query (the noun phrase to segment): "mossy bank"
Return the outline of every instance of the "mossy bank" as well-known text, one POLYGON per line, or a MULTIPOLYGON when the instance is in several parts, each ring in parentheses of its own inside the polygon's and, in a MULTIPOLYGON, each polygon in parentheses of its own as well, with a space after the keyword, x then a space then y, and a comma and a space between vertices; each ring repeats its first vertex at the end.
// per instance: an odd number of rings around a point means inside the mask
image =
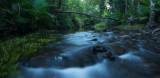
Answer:
POLYGON ((58 38, 58 34, 54 34, 54 32, 43 32, 45 31, 41 32, 32 33, 22 37, 15 37, 11 39, 12 38, 10 38, 6 40, 0 41, 0 71, 1 75, 0 73, 0 78, 4 78, 9 75, 9 73, 17 70, 18 65, 17 61, 20 59, 24 58, 33 54, 37 52, 38 48, 44 47, 47 44, 56 42, 58 38))
POLYGON ((133 24, 135 25, 128 24, 124 24, 112 26, 107 25, 105 22, 100 22, 102 23, 99 23, 95 25, 94 26, 95 30, 103 31, 104 30, 111 30, 109 29, 114 30, 112 29, 120 31, 124 31, 128 32, 138 30, 145 30, 146 28, 144 24, 133 24))

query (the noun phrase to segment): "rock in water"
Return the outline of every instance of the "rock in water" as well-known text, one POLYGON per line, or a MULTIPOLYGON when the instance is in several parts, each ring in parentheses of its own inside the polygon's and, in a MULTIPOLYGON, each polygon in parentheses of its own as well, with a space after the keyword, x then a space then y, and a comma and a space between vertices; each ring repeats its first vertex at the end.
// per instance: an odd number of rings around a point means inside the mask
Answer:
POLYGON ((68 58, 67 54, 62 54, 59 56, 63 58, 61 59, 67 59, 68 58))
POLYGON ((110 60, 113 61, 116 59, 115 56, 111 56, 110 60))
POLYGON ((108 30, 107 29, 103 29, 103 32, 108 32, 108 30))
POLYGON ((115 54, 124 54, 126 51, 126 49, 122 47, 117 45, 113 45, 111 49, 112 49, 115 54))
POLYGON ((115 58, 112 54, 111 52, 106 52, 106 58, 112 61, 116 60, 115 59, 115 58))
POLYGON ((97 41, 97 38, 93 39, 90 41, 97 41))
POLYGON ((94 37, 98 37, 96 36, 91 36, 94 37))
POLYGON ((98 46, 94 46, 93 49, 93 53, 104 52, 106 52, 107 51, 105 47, 100 46, 96 45, 98 46))
POLYGON ((111 52, 107 52, 106 54, 106 58, 111 58, 112 54, 111 52))

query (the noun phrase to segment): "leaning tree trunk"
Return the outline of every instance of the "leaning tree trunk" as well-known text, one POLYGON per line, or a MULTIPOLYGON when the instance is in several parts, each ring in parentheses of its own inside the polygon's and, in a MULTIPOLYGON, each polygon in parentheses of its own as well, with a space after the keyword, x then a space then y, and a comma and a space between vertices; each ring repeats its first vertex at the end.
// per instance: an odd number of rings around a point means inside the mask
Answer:
POLYGON ((128 10, 128 0, 125 0, 125 6, 126 4, 125 11, 126 13, 128 10))
POLYGON ((102 19, 108 19, 116 21, 120 21, 121 20, 113 18, 107 17, 103 17, 92 15, 84 13, 71 11, 57 11, 57 13, 75 13, 76 14, 89 16, 102 19))
POLYGON ((155 27, 157 25, 155 21, 155 0, 150 0, 150 17, 149 21, 146 26, 148 27, 146 28, 155 27))

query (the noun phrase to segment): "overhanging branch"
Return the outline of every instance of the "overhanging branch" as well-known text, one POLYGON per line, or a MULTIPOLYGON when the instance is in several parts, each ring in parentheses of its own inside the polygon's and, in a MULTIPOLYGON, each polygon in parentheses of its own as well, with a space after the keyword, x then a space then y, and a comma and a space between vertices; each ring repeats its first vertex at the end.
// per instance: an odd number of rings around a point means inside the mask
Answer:
POLYGON ((57 13, 73 13, 83 15, 89 16, 102 19, 108 19, 117 21, 121 21, 120 20, 108 17, 103 17, 92 15, 84 13, 71 11, 57 11, 57 13))

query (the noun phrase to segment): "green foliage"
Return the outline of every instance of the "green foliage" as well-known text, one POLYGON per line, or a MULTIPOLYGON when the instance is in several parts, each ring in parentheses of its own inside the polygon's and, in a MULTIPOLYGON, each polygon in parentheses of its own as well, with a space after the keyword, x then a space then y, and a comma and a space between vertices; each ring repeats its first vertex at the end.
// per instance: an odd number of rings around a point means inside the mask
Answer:
POLYGON ((76 26, 81 27, 83 26, 83 21, 80 17, 76 16, 73 18, 74 25, 78 25, 76 26))
POLYGON ((106 25, 111 28, 114 26, 120 25, 118 24, 121 22, 112 20, 107 19, 106 21, 106 25))
POLYGON ((138 23, 142 23, 143 24, 147 22, 148 22, 149 17, 147 16, 139 16, 138 19, 138 23))
POLYGON ((40 32, 36 33, 30 34, 24 37, 17 37, 12 39, 8 39, 8 40, 2 42, 1 40, 0 45, 0 55, 1 53, 0 58, 0 73, 1 71, 0 77, 4 77, 8 76, 9 73, 13 71, 16 71, 17 67, 17 63, 18 59, 25 57, 37 52, 37 49, 41 47, 42 45, 55 42, 56 41, 56 37, 51 34, 47 33, 41 33, 40 32))
POLYGON ((145 25, 141 24, 130 25, 126 24, 124 24, 114 27, 115 29, 123 31, 128 31, 141 30, 145 28, 145 25))
POLYGON ((115 11, 116 18, 118 19, 122 18, 123 15, 119 9, 116 13, 115 11))
MULTIPOLYGON (((118 21, 107 19, 104 21, 106 22, 106 26, 109 26, 107 27, 112 28, 114 26, 119 25, 121 21, 118 21)), ((119 11, 116 12, 108 15, 107 16, 107 17, 116 18, 117 19, 121 19, 122 17, 122 13, 119 11)))
POLYGON ((150 6, 143 5, 139 5, 137 8, 137 13, 138 13, 137 17, 138 23, 143 23, 143 24, 147 22, 148 22, 150 13, 150 6))
POLYGON ((74 24, 73 26, 72 18, 71 17, 66 15, 67 14, 62 14, 58 16, 59 18, 60 26, 69 28, 73 28, 74 24))
POLYGON ((138 10, 137 10, 139 15, 142 16, 149 16, 150 12, 150 6, 140 5, 138 6, 138 10))
POLYGON ((159 1, 157 3, 160 7, 160 1, 159 1))
MULTIPOLYGON (((150 0, 140 0, 140 5, 138 2, 139 0, 82 0, 61 0, 62 2, 60 8, 59 7, 59 0, 1 0, 0 3, 0 34, 3 33, 11 33, 13 32, 17 34, 22 34, 41 29, 60 29, 58 28, 67 29, 73 29, 82 28, 82 26, 87 25, 94 25, 95 29, 99 30, 103 30, 103 29, 112 27, 121 30, 128 31, 133 30, 142 29, 144 25, 138 24, 136 24, 132 26, 127 23, 129 23, 128 19, 130 16, 134 16, 136 20, 140 23, 144 24, 149 20, 150 8, 150 0), (116 21, 108 19, 104 20, 86 16, 74 14, 59 14, 55 12, 57 11, 73 11, 86 13, 92 15, 107 17, 110 17, 115 19, 119 19, 122 21, 116 21), (121 25, 119 26, 116 25, 121 25)), ((18 37, 1 42, 0 43, 0 73, 1 71, 0 77, 4 77, 4 76, 8 75, 8 73, 12 71, 16 71, 17 65, 17 60, 22 57, 25 57, 34 53, 37 52, 37 48, 38 48, 42 45, 46 44, 50 42, 55 42, 56 38, 55 37, 48 34, 36 33, 32 34, 30 34, 24 37, 18 37)), ((156 9, 155 7, 156 15, 156 21, 160 23, 160 14, 159 16, 160 10, 160 2, 159 0, 155 0, 156 2, 156 9)))
MULTIPOLYGON (((4 31, 4 32, 7 30, 1 30, 2 29, 9 28, 13 30, 11 31, 15 31, 21 33, 29 32, 35 29, 40 28, 49 28, 55 24, 53 24, 54 22, 55 16, 49 13, 46 9, 49 7, 51 7, 51 5, 47 4, 48 3, 44 1, 46 0, 16 0, 18 1, 13 1, 6 3, 9 5, 6 5, 0 6, 0 11, 2 12, 1 16, 0 21, 4 23, 0 28, 0 31, 4 31)), ((8 1, 3 1, 1 2, 5 3, 8 1)))
POLYGON ((99 23, 94 26, 95 29, 98 30, 102 31, 103 29, 107 28, 106 23, 104 22, 100 23, 99 23))
POLYGON ((112 8, 111 7, 111 11, 115 12, 120 11, 121 13, 125 13, 125 1, 123 0, 109 0, 109 4, 112 8))
POLYGON ((87 24, 83 22, 88 22, 87 25, 92 25, 96 23, 101 21, 101 20, 93 18, 90 18, 86 16, 81 16, 73 14, 56 14, 55 10, 56 11, 73 11, 82 12, 90 14, 97 15, 101 16, 101 14, 108 14, 105 11, 105 0, 83 0, 85 1, 79 0, 62 0, 61 6, 62 7, 58 8, 59 4, 59 0, 12 0, 14 1, 8 0, 3 0, 2 2, 1 0, 0 13, 1 14, 0 23, 3 25, 1 26, 0 27, 0 32, 5 33, 10 33, 14 32, 23 34, 29 32, 44 28, 50 29, 59 28, 79 28, 83 26, 81 25, 87 24), (87 18, 89 18, 89 20, 84 20, 87 18))
POLYGON ((150 0, 140 0, 142 4, 143 2, 144 5, 148 5, 149 7, 150 3, 150 0))

